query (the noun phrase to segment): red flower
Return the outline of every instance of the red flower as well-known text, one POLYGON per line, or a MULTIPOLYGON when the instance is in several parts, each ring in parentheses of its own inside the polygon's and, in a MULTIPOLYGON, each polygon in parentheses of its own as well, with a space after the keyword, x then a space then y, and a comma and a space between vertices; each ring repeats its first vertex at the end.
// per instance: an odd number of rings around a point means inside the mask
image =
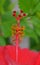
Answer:
POLYGON ((0 65, 11 65, 9 64, 14 65, 40 65, 40 52, 39 54, 36 52, 31 51, 26 48, 24 49, 18 48, 18 62, 16 64, 16 47, 14 46, 6 46, 4 47, 0 47, 0 65))

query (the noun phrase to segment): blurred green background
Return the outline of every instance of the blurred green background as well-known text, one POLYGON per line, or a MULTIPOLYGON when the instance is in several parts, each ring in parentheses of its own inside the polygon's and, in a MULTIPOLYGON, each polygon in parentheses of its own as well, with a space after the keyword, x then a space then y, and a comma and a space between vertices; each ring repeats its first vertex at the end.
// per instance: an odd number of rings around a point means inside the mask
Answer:
MULTIPOLYGON (((40 51, 40 0, 18 0, 18 3, 19 9, 23 10, 28 16, 22 19, 20 23, 21 26, 25 26, 26 27, 24 31, 25 35, 25 37, 29 37, 30 39, 30 49, 36 50, 40 51)), ((0 46, 8 45, 11 44, 10 39, 12 35, 11 30, 11 26, 14 24, 16 24, 16 20, 15 19, 12 15, 12 11, 15 7, 15 3, 13 2, 12 4, 11 0, 0 0, 0 46)), ((17 14, 18 14, 18 13, 17 12, 17 14)))

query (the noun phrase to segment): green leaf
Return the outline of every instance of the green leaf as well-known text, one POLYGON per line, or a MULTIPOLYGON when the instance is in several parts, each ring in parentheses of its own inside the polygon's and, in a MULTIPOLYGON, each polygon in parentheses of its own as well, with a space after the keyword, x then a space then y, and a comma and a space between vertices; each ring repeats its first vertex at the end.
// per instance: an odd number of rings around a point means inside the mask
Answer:
POLYGON ((8 11, 11 11, 14 7, 14 3, 10 4, 8 7, 8 11))
POLYGON ((39 26, 40 28, 39 23, 40 25, 40 19, 39 19, 35 16, 33 16, 30 21, 31 21, 31 22, 33 25, 38 27, 39 26))
MULTIPOLYGON (((21 8, 24 12, 32 14, 31 13, 33 14, 35 10, 37 5, 40 1, 38 0, 19 0, 19 4, 20 10, 21 8)), ((40 8, 39 7, 39 9, 40 9, 40 8)))
POLYGON ((0 46, 2 46, 6 45, 6 43, 3 37, 1 35, 0 38, 0 46))
POLYGON ((5 11, 7 12, 8 10, 9 5, 11 4, 11 0, 5 0, 4 6, 3 6, 5 11))
POLYGON ((0 6, 3 6, 5 2, 5 0, 0 0, 0 6))
POLYGON ((0 10, 1 8, 0 13, 2 16, 5 12, 3 7, 0 8, 0 10))
POLYGON ((39 19, 35 16, 31 19, 31 23, 32 23, 36 33, 40 36, 40 19, 39 19))
POLYGON ((5 23, 9 21, 10 23, 10 21, 14 23, 14 25, 16 20, 14 16, 13 18, 12 12, 8 11, 10 12, 8 12, 3 15, 2 16, 2 23, 4 23, 5 21, 5 23))
POLYGON ((38 11, 37 13, 36 11, 36 15, 40 20, 40 11, 38 11))
POLYGON ((19 5, 20 9, 21 9, 25 12, 29 12, 31 5, 30 4, 30 0, 24 0, 26 1, 22 0, 19 0, 19 5))
MULTIPOLYGON (((23 18, 20 23, 22 25, 20 26, 25 26, 25 31, 24 29, 25 36, 28 36, 32 38, 37 42, 35 43, 39 43, 39 42, 37 34, 37 31, 36 30, 39 30, 36 28, 39 28, 39 24, 40 22, 37 20, 40 20, 35 17, 33 17, 29 20, 26 19, 28 18, 23 18), (32 26, 29 25, 32 24, 32 26), (34 27, 35 25, 35 28, 34 27), (35 29, 35 32, 34 30, 35 29)), ((39 32, 40 31, 38 31, 38 32, 39 32)), ((38 34, 39 36, 39 33, 38 34)))
POLYGON ((36 4, 35 12, 40 11, 40 1, 37 6, 36 4))
POLYGON ((40 29, 36 29, 37 34, 40 36, 40 29))
POLYGON ((12 30, 11 32, 11 27, 14 23, 15 26, 16 22, 16 21, 14 17, 9 13, 5 14, 2 18, 2 23, 1 28, 2 26, 2 32, 4 33, 4 37, 9 37, 13 34, 11 34, 12 30))
POLYGON ((5 2, 5 0, 0 0, 0 14, 4 14, 4 10, 3 6, 5 2))

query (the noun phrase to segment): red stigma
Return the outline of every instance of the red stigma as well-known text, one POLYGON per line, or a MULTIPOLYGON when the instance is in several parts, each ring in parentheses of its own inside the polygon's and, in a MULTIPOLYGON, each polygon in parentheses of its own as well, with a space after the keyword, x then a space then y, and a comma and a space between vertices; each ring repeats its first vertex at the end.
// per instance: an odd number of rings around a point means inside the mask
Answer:
POLYGON ((16 13, 16 11, 13 11, 13 13, 16 13))
POLYGON ((25 12, 23 15, 24 16, 26 16, 25 12))
POLYGON ((24 11, 20 10, 21 13, 24 13, 22 12, 24 11))
POLYGON ((16 16, 15 12, 13 15, 14 16, 16 16))

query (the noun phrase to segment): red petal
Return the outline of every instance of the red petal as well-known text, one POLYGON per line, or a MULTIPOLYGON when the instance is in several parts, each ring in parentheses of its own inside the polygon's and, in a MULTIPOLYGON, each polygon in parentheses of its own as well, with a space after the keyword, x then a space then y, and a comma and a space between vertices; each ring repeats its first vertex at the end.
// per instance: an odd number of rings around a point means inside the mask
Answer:
MULTIPOLYGON (((40 54, 39 54, 36 52, 31 51, 26 48, 22 49, 18 47, 18 64, 16 65, 20 64, 18 65, 28 65, 26 64, 31 65, 40 65, 40 54)), ((8 62, 10 63, 14 63, 14 60, 16 63, 16 46, 9 46, 1 47, 0 45, 0 65, 9 65, 8 62)), ((16 64, 12 64, 10 65, 14 65, 16 64)))

